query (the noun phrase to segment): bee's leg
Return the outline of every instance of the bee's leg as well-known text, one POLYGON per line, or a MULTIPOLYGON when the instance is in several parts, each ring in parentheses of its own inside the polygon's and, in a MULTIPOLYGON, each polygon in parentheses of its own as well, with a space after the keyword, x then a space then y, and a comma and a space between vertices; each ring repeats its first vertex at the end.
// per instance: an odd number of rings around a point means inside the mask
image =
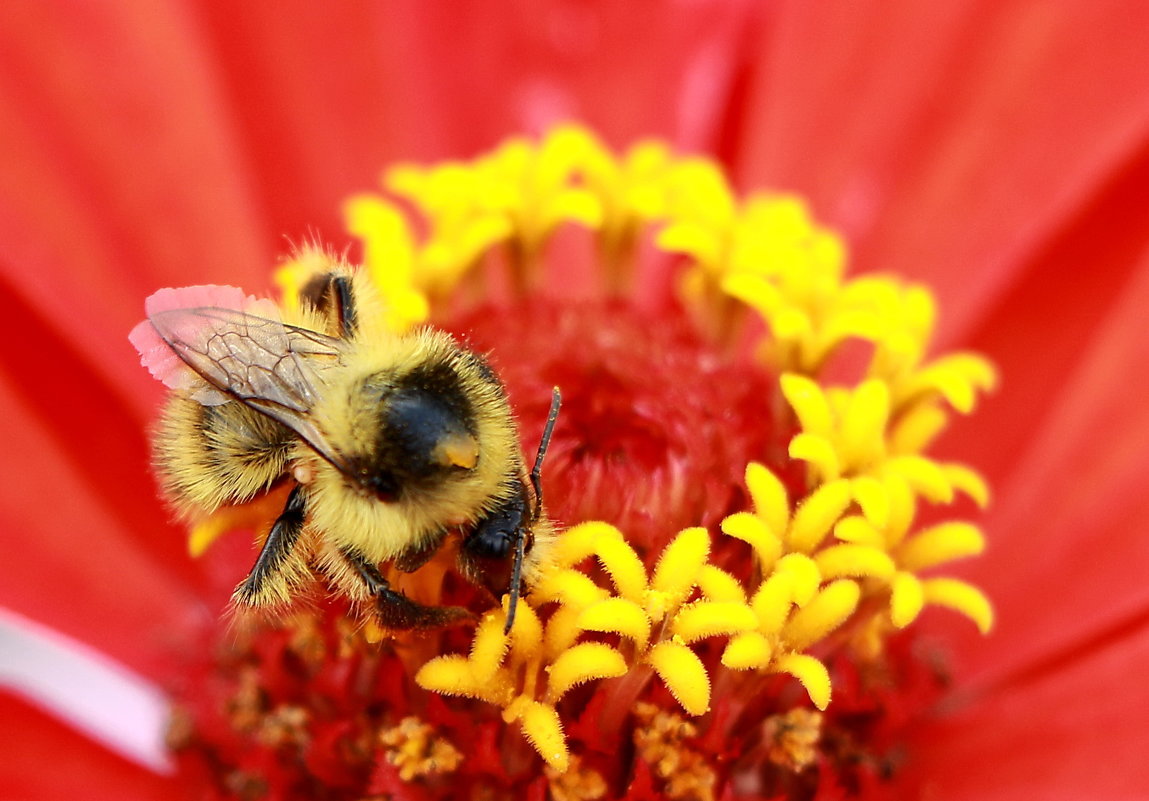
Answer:
POLYGON ((522 553, 529 549, 531 535, 526 524, 529 511, 529 499, 521 482, 514 492, 485 518, 478 522, 462 543, 458 556, 460 571, 471 580, 490 591, 497 599, 504 594, 510 594, 506 627, 508 633, 512 624, 520 592, 522 553))
POLYGON ((337 335, 348 338, 357 328, 357 311, 352 288, 352 280, 350 276, 338 273, 327 273, 313 278, 304 286, 300 293, 301 299, 322 314, 326 315, 335 325, 337 335))
POLYGON ((306 498, 303 485, 298 485, 291 491, 283 511, 272 526, 259 555, 250 573, 236 589, 233 597, 236 602, 249 606, 266 604, 275 596, 270 587, 272 582, 281 578, 281 574, 302 531, 306 513, 306 498))
POLYGON ((403 630, 440 627, 462 622, 471 618, 471 613, 459 607, 442 607, 428 606, 412 601, 399 591, 394 590, 376 566, 351 549, 341 549, 341 553, 346 562, 359 577, 376 600, 376 610, 380 623, 386 628, 403 630))

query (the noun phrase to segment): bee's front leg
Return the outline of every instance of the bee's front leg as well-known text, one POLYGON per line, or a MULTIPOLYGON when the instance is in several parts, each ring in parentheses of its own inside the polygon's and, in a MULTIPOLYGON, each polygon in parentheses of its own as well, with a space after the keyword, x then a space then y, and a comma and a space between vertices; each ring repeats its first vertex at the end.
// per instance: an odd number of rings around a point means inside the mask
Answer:
POLYGON ((285 568, 302 531, 306 514, 306 496, 303 485, 298 485, 292 490, 282 512, 273 525, 250 573, 238 586, 233 595, 233 602, 246 606, 261 606, 287 601, 290 596, 285 568))
POLYGON ((362 581, 370 594, 376 599, 376 611, 380 623, 386 628, 401 630, 442 627, 471 619, 473 615, 463 608, 427 606, 411 600, 401 592, 393 589, 377 567, 352 549, 343 548, 340 552, 348 565, 362 581))

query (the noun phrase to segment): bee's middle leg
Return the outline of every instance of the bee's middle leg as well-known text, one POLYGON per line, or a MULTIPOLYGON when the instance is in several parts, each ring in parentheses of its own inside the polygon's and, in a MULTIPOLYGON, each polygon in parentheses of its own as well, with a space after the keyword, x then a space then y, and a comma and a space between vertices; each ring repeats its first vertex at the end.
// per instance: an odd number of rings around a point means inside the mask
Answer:
POLYGON ((303 529, 306 513, 306 496, 300 484, 294 488, 288 498, 283 511, 273 525, 250 573, 236 588, 233 597, 236 602, 246 606, 257 606, 288 600, 288 579, 284 574, 284 570, 303 529))
POLYGON ((341 549, 341 555, 376 600, 375 606, 380 623, 387 628, 402 630, 441 627, 461 622, 471 618, 471 613, 459 607, 447 607, 429 606, 415 602, 392 587, 376 566, 351 549, 341 549))

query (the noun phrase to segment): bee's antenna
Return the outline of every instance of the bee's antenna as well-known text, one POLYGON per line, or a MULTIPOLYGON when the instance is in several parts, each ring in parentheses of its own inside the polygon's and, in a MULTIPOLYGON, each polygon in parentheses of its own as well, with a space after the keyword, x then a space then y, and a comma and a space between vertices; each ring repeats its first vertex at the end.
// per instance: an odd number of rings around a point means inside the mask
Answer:
POLYGON ((540 442, 536 457, 530 476, 535 497, 534 517, 540 513, 542 502, 541 473, 542 463, 549 446, 554 427, 561 407, 561 394, 558 387, 553 387, 552 392, 552 399, 549 413, 540 442))
MULTIPOLYGON (((552 400, 549 412, 530 477, 535 496, 534 505, 530 521, 531 526, 538 519, 542 508, 541 469, 544 457, 548 448, 561 405, 561 394, 558 386, 552 389, 552 400)), ((525 533, 522 526, 516 530, 514 555, 507 618, 503 634, 509 634, 513 624, 520 591, 522 564, 525 552, 525 533)))

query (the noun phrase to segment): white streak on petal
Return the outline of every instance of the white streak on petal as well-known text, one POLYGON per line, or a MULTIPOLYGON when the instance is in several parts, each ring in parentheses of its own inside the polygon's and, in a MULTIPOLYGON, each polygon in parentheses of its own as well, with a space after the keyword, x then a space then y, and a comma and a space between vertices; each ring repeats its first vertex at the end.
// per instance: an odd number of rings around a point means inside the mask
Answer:
POLYGON ((164 732, 170 715, 167 699, 153 684, 116 662, 85 645, 8 610, 0 609, 0 686, 40 706, 119 754, 159 773, 171 773, 173 766, 164 744, 164 732))

